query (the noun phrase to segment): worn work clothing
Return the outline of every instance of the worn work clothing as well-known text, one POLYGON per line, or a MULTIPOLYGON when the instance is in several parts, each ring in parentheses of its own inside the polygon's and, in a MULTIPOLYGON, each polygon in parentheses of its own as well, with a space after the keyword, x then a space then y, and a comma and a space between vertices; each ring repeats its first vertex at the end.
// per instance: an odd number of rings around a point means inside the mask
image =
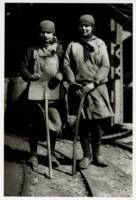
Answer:
POLYGON ((95 85, 95 89, 88 94, 85 100, 84 108, 87 119, 98 119, 110 117, 112 114, 112 110, 110 105, 108 93, 106 83, 108 80, 108 75, 110 68, 109 60, 107 51, 105 43, 102 40, 95 36, 93 36, 86 42, 93 47, 93 51, 90 52, 90 59, 84 60, 84 47, 82 43, 78 42, 71 42, 68 46, 65 54, 64 61, 64 75, 65 77, 68 82, 76 82, 82 84, 83 86, 93 81, 95 85))
MULTIPOLYGON (((21 71, 22 75, 25 80, 30 82, 31 76, 32 74, 37 73, 40 75, 40 79, 36 81, 34 81, 30 83, 29 92, 29 99, 32 100, 41 100, 45 99, 45 84, 48 86, 49 82, 53 80, 51 79, 54 78, 56 74, 60 71, 60 67, 59 62, 60 62, 59 57, 62 56, 62 46, 56 43, 54 43, 46 47, 39 46, 31 47, 28 50, 23 62, 21 64, 21 71)), ((63 97, 62 86, 58 83, 55 88, 56 89, 51 90, 47 86, 48 99, 51 100, 55 100, 63 97)))
MULTIPOLYGON (((91 162, 92 154, 95 155, 93 158, 101 167, 103 163, 98 158, 97 160, 98 155, 97 151, 101 143, 101 138, 103 133, 101 124, 105 121, 102 121, 107 118, 112 116, 112 110, 110 104, 106 83, 108 80, 108 74, 110 69, 110 65, 107 51, 105 43, 99 38, 93 35, 89 35, 88 39, 84 38, 80 39, 80 41, 76 42, 71 42, 68 46, 65 54, 64 63, 64 75, 67 81, 71 83, 72 82, 80 83, 83 87, 92 82, 94 83, 94 89, 88 93, 86 95, 83 107, 85 115, 85 118, 80 121, 79 131, 81 144, 83 151, 83 158, 79 164, 79 167, 83 168, 87 168, 91 162), (90 141, 92 145, 90 148, 90 141)), ((77 93, 75 95, 75 100, 79 99, 77 93)), ((77 105, 76 101, 74 105, 77 105)))
MULTIPOLYGON (((30 127, 28 131, 30 132, 27 134, 38 140, 45 141, 46 139, 45 127, 44 114, 44 101, 29 101, 28 104, 27 111, 27 115, 26 117, 28 122, 28 126, 30 127)), ((49 124, 50 134, 54 133, 55 131, 56 136, 59 136, 61 134, 62 126, 62 122, 60 116, 59 110, 62 108, 61 103, 62 102, 56 101, 52 103, 49 101, 48 115, 49 119, 49 124)))
MULTIPOLYGON (((61 130, 62 125, 59 113, 58 108, 57 106, 53 106, 62 98, 61 93, 61 88, 60 83, 57 83, 54 89, 49 89, 48 85, 49 85, 50 80, 51 82, 53 77, 54 78, 57 73, 61 71, 60 68, 60 58, 62 55, 62 46, 56 42, 51 42, 53 43, 45 45, 39 44, 35 45, 37 46, 31 47, 29 48, 25 56, 24 60, 21 64, 21 72, 22 76, 29 84, 28 95, 28 99, 32 101, 36 101, 38 102, 40 101, 44 109, 44 101, 47 97, 49 101, 49 126, 50 130, 54 131, 58 134, 61 130), (35 73, 37 73, 40 75, 40 79, 36 81, 31 81, 31 75, 35 73), (45 98, 45 90, 46 88, 47 90, 47 95, 45 98), (47 86, 45 89, 45 84, 47 86)), ((35 118, 36 122, 38 122, 36 118, 37 118, 36 114, 32 113, 34 114, 33 118, 35 118)), ((41 124, 40 121, 39 124, 41 124)))

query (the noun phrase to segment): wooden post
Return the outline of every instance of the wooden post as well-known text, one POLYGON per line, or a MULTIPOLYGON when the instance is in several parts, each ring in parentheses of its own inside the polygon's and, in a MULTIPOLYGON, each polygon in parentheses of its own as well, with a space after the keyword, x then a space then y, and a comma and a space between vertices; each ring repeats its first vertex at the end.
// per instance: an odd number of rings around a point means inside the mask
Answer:
POLYGON ((116 24, 116 43, 118 46, 119 47, 115 52, 116 57, 120 60, 120 61, 119 65, 115 68, 115 76, 118 76, 118 78, 115 78, 115 83, 114 87, 115 91, 115 115, 114 122, 117 123, 122 124, 123 122, 123 59, 122 44, 123 40, 122 39, 122 35, 123 29, 121 25, 117 23, 116 24))
MULTIPOLYGON (((115 72, 114 68, 115 70, 113 58, 114 57, 114 53, 115 41, 111 41, 110 46, 111 63, 110 79, 111 79, 110 95, 110 100, 112 107, 112 108, 115 113, 115 100, 114 102, 115 97, 114 84, 115 76, 115 72)), ((116 30, 115 26, 115 22, 112 18, 110 22, 111 28, 111 34, 112 32, 114 36, 115 33, 115 29, 116 30)), ((114 125, 114 115, 111 120, 111 125, 114 125)))
POLYGON ((111 103, 113 107, 114 113, 113 124, 118 124, 123 123, 123 54, 122 49, 123 37, 122 39, 123 30, 122 26, 118 23, 116 23, 114 19, 111 19, 111 32, 115 34, 115 40, 111 42, 111 55, 112 59, 116 59, 115 58, 120 62, 115 64, 114 60, 112 60, 111 67, 111 78, 113 85, 112 89, 111 90, 111 103))

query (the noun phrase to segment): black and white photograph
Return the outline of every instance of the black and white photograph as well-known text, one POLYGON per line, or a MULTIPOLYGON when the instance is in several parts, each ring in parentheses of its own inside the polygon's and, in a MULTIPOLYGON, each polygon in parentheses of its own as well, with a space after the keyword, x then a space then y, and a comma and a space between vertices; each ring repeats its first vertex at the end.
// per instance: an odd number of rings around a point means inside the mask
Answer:
POLYGON ((134 192, 133 149, 134 145, 133 130, 133 43, 133 16, 134 6, 133 2, 99 2, 95 1, 63 2, 50 2, 42 1, 26 2, 3 1, 4 31, 4 53, 3 57, 4 63, 4 70, 3 124, 3 162, 3 197, 96 197, 100 197, 104 200, 104 197, 133 198, 134 192))

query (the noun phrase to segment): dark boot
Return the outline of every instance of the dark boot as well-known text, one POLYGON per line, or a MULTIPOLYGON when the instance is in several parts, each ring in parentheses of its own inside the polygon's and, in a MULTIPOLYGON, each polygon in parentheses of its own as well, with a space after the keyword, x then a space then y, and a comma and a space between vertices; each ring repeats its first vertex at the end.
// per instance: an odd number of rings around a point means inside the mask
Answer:
POLYGON ((94 145, 92 148, 93 158, 93 164, 97 166, 103 167, 107 167, 107 164, 103 159, 100 154, 100 144, 96 144, 98 145, 94 145))
POLYGON ((104 161, 100 155, 100 149, 102 134, 103 136, 102 123, 104 121, 100 120, 93 120, 90 124, 91 132, 91 136, 92 142, 91 140, 92 146, 93 161, 93 165, 94 164, 101 167, 106 167, 107 165, 104 161))
POLYGON ((80 140, 83 152, 83 158, 79 163, 79 167, 82 169, 87 169, 91 163, 92 162, 92 158, 91 147, 88 137, 89 136, 82 135, 84 136, 80 136, 80 140))
POLYGON ((38 162, 37 153, 36 155, 35 153, 31 155, 28 161, 29 164, 32 169, 35 170, 38 166, 38 162))
POLYGON ((30 145, 30 153, 31 153, 30 157, 28 161, 29 164, 33 170, 38 167, 38 164, 37 151, 38 140, 33 138, 32 137, 29 141, 30 145))
POLYGON ((52 167, 54 167, 55 168, 60 166, 60 164, 58 160, 55 155, 56 154, 51 154, 52 160, 52 167))
POLYGON ((85 157, 85 155, 81 161, 80 159, 79 166, 81 169, 87 169, 88 168, 92 161, 91 157, 85 157))
POLYGON ((55 150, 56 141, 57 133, 56 132, 52 132, 51 130, 50 138, 51 146, 51 150, 52 164, 53 167, 59 167, 60 164, 56 157, 54 152, 55 150))
POLYGON ((87 169, 88 168, 92 161, 91 150, 91 146, 87 138, 84 138, 81 143, 83 151, 83 157, 81 161, 79 163, 79 167, 82 169, 87 169))

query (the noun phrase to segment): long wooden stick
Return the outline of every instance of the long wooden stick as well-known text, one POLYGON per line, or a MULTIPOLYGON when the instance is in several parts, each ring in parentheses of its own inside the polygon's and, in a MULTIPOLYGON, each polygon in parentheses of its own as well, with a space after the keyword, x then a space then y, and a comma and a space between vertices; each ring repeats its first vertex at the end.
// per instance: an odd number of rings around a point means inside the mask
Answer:
POLYGON ((48 97, 47 90, 47 86, 45 86, 45 111, 44 109, 45 113, 45 120, 46 130, 47 144, 48 159, 49 165, 49 178, 52 179, 52 164, 51 151, 50 136, 49 130, 49 126, 48 119, 49 121, 48 116, 48 97))
POLYGON ((78 111, 76 123, 75 127, 75 131, 73 145, 73 162, 72 171, 72 175, 75 175, 76 173, 76 167, 77 163, 76 165, 77 161, 77 141, 79 130, 80 117, 82 112, 83 112, 83 105, 85 97, 85 94, 82 94, 81 100, 79 106, 79 110, 78 111))

